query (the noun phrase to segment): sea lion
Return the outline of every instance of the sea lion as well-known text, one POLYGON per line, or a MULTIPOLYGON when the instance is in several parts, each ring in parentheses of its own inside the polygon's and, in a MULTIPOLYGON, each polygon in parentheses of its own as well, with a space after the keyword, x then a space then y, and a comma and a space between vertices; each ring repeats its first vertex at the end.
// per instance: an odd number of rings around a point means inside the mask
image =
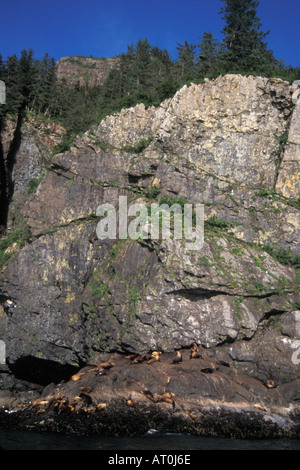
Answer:
POLYGON ((171 392, 166 392, 161 395, 157 394, 152 394, 152 392, 148 390, 141 390, 140 393, 142 393, 146 398, 155 403, 165 402, 164 403, 172 404, 173 410, 175 407, 175 403, 174 399, 175 395, 171 392))
POLYGON ((195 358, 197 358, 202 359, 203 358, 201 354, 197 351, 192 350, 190 353, 190 359, 195 358))
POLYGON ((193 421, 197 422, 198 420, 196 416, 197 415, 195 415, 192 413, 188 411, 185 411, 185 412, 193 421))
POLYGON ((96 405, 96 410, 99 411, 103 409, 108 406, 108 403, 100 403, 96 405))
POLYGON ((79 403, 83 402, 83 398, 80 396, 75 396, 71 404, 73 405, 71 406, 75 406, 79 403))
POLYGON ((156 401, 154 399, 154 397, 151 391, 146 390, 142 390, 139 392, 147 397, 145 398, 147 398, 152 401, 156 401))
POLYGON ((98 369, 109 369, 115 366, 115 363, 111 362, 105 362, 101 363, 97 365, 98 369))
POLYGON ((191 351, 190 352, 190 359, 194 358, 198 358, 202 359, 202 356, 198 350, 198 347, 196 343, 194 343, 191 351))
POLYGON ((206 367, 208 368, 201 369, 201 372, 206 373, 213 373, 214 371, 214 369, 210 367, 206 367))
POLYGON ((216 364, 226 366, 224 367, 229 367, 230 369, 230 364, 222 360, 218 360, 217 359, 216 364))
POLYGON ((68 412, 70 411, 69 402, 68 398, 66 398, 62 400, 61 399, 60 403, 55 404, 58 405, 55 407, 58 412, 60 413, 64 412, 68 412))
POLYGON ((269 379, 268 381, 267 379, 266 386, 266 387, 270 389, 275 388, 276 388, 276 386, 273 380, 269 379))
POLYGON ((49 400, 46 400, 46 399, 42 397, 43 398, 39 398, 34 401, 34 402, 30 405, 34 407, 39 406, 43 406, 48 404, 49 402, 49 400))
POLYGON ((140 355, 135 356, 131 361, 131 364, 144 363, 142 362, 147 361, 151 360, 151 356, 147 355, 148 354, 144 354, 140 356, 140 355))
POLYGON ((72 381, 77 381, 81 379, 81 376, 85 374, 86 373, 82 372, 80 373, 74 374, 71 378, 72 381))
POLYGON ((64 399, 65 395, 63 394, 61 395, 52 397, 49 401, 48 405, 49 407, 53 405, 54 408, 58 407, 59 403, 64 399))
POLYGON ((142 356, 136 355, 131 359, 130 364, 137 364, 142 362, 141 357, 142 356))
POLYGON ((167 403, 172 404, 173 410, 175 409, 175 404, 174 397, 175 397, 174 393, 170 392, 164 392, 161 397, 163 402, 167 403))
POLYGON ((162 397, 170 399, 171 399, 176 395, 172 392, 164 392, 162 395, 162 397))
POLYGON ((130 399, 126 400, 126 405, 130 407, 134 407, 137 403, 137 401, 135 400, 130 399))
POLYGON ((266 410, 262 405, 258 404, 254 404, 253 406, 258 409, 262 411, 266 411, 266 410))
POLYGON ((91 393, 92 391, 92 387, 87 386, 84 386, 80 387, 80 390, 83 392, 91 393))
POLYGON ((84 406, 82 407, 78 410, 79 415, 80 414, 84 414, 89 412, 90 410, 88 407, 84 406))
POLYGON ((128 359, 132 360, 138 356, 138 354, 129 354, 131 355, 126 355, 125 358, 128 359))
POLYGON ((162 399, 159 395, 155 394, 148 390, 142 390, 141 393, 146 396, 149 400, 155 403, 162 401, 162 399))
POLYGON ((155 351, 151 353, 152 358, 146 362, 149 364, 156 361, 160 361, 160 358, 161 352, 155 351))
POLYGON ((176 356, 173 360, 173 364, 177 364, 182 362, 182 355, 180 351, 176 351, 176 356))

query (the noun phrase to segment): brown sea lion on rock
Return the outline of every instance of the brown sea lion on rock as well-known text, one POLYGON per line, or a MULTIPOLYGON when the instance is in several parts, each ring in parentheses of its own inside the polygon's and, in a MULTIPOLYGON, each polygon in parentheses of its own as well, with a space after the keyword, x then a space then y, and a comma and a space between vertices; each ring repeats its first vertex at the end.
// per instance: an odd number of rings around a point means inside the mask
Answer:
POLYGON ((135 400, 130 399, 126 400, 126 405, 130 407, 134 407, 137 403, 137 401, 135 400))
POLYGON ((146 362, 149 364, 156 361, 160 361, 160 357, 161 353, 162 352, 154 351, 151 356, 153 357, 149 360, 146 362))
POLYGON ((266 385, 266 387, 270 389, 275 388, 276 388, 276 386, 273 380, 269 379, 271 380, 267 380, 266 385))
POLYGON ((100 369, 110 369, 115 366, 115 363, 111 362, 104 362, 99 364, 96 366, 100 369))
POLYGON ((142 390, 139 392, 147 397, 145 398, 147 398, 152 401, 155 402, 155 400, 154 396, 151 391, 146 390, 142 390))
POLYGON ((80 390, 83 392, 91 393, 92 392, 92 388, 88 386, 82 386, 84 387, 80 387, 80 390))
POLYGON ((141 390, 140 394, 141 393, 152 402, 157 403, 163 402, 165 403, 172 404, 174 410, 175 405, 174 398, 172 397, 176 396, 171 392, 166 392, 161 395, 156 394, 152 394, 152 392, 148 390, 141 390))
POLYGON ((80 380, 81 376, 84 375, 84 372, 82 372, 80 373, 74 374, 71 378, 72 381, 76 381, 80 380))
POLYGON ((194 342, 193 347, 190 353, 190 359, 194 358, 198 358, 202 359, 202 356, 198 350, 198 347, 196 343, 195 344, 194 342))
POLYGON ((203 359, 201 358, 203 358, 201 354, 199 352, 195 351, 192 350, 190 353, 190 359, 195 358, 203 359))
POLYGON ((140 355, 135 356, 131 361, 131 364, 144 363, 142 362, 147 361, 151 360, 151 356, 147 355, 148 354, 144 354, 140 356, 140 355))
POLYGON ((100 411, 110 405, 107 403, 100 403, 96 405, 96 410, 99 411, 100 411))
POLYGON ((39 406, 43 406, 48 404, 49 402, 50 401, 46 399, 42 397, 43 398, 39 398, 34 401, 31 405, 34 407, 39 406))
POLYGON ((177 364, 182 362, 182 355, 180 351, 176 351, 176 356, 173 360, 173 364, 177 364))
POLYGON ((170 392, 164 392, 161 397, 163 402, 165 402, 171 404, 172 404, 173 409, 175 408, 175 404, 174 397, 175 397, 174 393, 170 392))

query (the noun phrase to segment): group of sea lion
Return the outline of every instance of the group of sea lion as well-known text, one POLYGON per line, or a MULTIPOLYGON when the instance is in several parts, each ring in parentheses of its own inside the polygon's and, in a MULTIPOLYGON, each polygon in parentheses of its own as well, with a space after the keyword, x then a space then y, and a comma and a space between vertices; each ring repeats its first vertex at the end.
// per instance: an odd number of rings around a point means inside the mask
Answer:
POLYGON ((140 355, 136 354, 125 356, 126 358, 131 360, 131 364, 137 364, 141 363, 146 362, 149 364, 153 362, 160 361, 160 356, 162 353, 158 351, 153 351, 151 355, 145 354, 140 355))
MULTIPOLYGON (((190 352, 189 358, 192 359, 203 359, 203 358, 201 354, 198 350, 198 346, 194 343, 191 351, 190 352)), ((178 364, 182 362, 182 355, 180 351, 176 351, 176 356, 173 360, 173 364, 178 364)), ((213 373, 215 369, 212 367, 207 367, 202 369, 201 368, 201 372, 206 373, 213 373)))
MULTIPOLYGON (((108 403, 94 403, 90 394, 94 390, 89 386, 83 386, 79 388, 79 393, 72 399, 64 394, 60 392, 59 385, 52 393, 50 396, 37 399, 30 405, 34 408, 38 408, 37 414, 45 413, 48 408, 58 413, 63 413, 78 412, 76 413, 88 412, 91 406, 99 411, 108 406, 108 403)), ((105 375, 107 370, 111 369, 115 364, 111 362, 103 362, 101 363, 90 363, 86 366, 93 367, 86 370, 83 370, 71 376, 70 380, 76 382, 80 381, 83 376, 93 371, 96 375, 105 375)))
MULTIPOLYGON (((108 405, 108 403, 100 403, 94 404, 92 399, 90 395, 84 391, 82 391, 72 399, 68 397, 63 394, 54 394, 52 397, 40 398, 34 401, 31 405, 34 408, 39 408, 37 414, 45 413, 47 409, 52 409, 59 414, 62 413, 85 413, 89 411, 91 405, 95 405, 95 409, 99 411, 108 405)), ((81 387, 80 389, 84 390, 87 387, 81 387)))
POLYGON ((144 395, 151 401, 155 403, 163 402, 167 403, 172 404, 173 408, 175 406, 174 401, 174 397, 175 397, 174 393, 170 392, 166 392, 160 395, 158 394, 153 394, 151 391, 147 390, 141 390, 140 393, 144 395))
MULTIPOLYGON (((93 390, 88 386, 81 386, 77 395, 71 399, 62 394, 58 387, 53 391, 51 395, 44 398, 40 398, 31 403, 31 406, 38 409, 37 414, 45 413, 45 411, 51 407, 56 413, 67 413, 74 412, 79 413, 88 412, 92 408, 99 411, 108 406, 108 403, 95 403, 90 395, 93 390)), ((97 376, 105 375, 108 370, 116 365, 112 362, 103 362, 101 363, 89 363, 86 367, 93 367, 81 371, 73 375, 70 380, 76 382, 81 380, 81 377, 93 371, 97 376)), ((141 393, 148 399, 154 403, 170 403, 175 409, 175 395, 170 392, 166 392, 161 395, 153 394, 148 390, 142 390, 141 393)), ((162 354, 160 351, 153 351, 151 355, 147 354, 137 355, 139 354, 133 354, 125 357, 130 359, 130 364, 140 364, 145 362, 148 364, 159 361, 162 354)), ((203 359, 196 343, 194 343, 189 355, 189 359, 203 359)), ((211 365, 199 370, 203 373, 210 374, 216 370, 214 364, 209 364, 211 365)), ((182 363, 183 359, 181 352, 178 350, 172 364, 176 365, 182 363)), ((273 380, 269 380, 264 384, 268 389, 277 388, 273 380)), ((230 367, 230 364, 221 360, 211 360, 216 364, 226 367, 230 367)), ((129 399, 125 402, 129 406, 134 406, 134 400, 129 399)))
MULTIPOLYGON (((190 359, 203 359, 203 355, 199 352, 198 347, 196 343, 194 343, 189 356, 190 359)), ((182 362, 182 355, 180 351, 176 351, 176 356, 173 360, 173 364, 178 364, 182 362)), ((214 372, 215 368, 213 367, 208 367, 201 369, 201 372, 206 373, 210 373, 214 372)), ((230 367, 229 363, 228 363, 224 361, 218 360, 217 359, 216 364, 222 365, 228 367, 230 367)))
POLYGON ((78 381, 84 375, 90 372, 94 372, 98 375, 104 375, 106 374, 106 370, 108 370, 114 366, 115 364, 111 362, 105 362, 101 363, 88 363, 87 366, 92 367, 94 367, 92 369, 84 370, 81 371, 76 374, 74 374, 71 378, 72 381, 78 381))
MULTIPOLYGON (((160 357, 162 353, 158 351, 154 351, 151 355, 145 354, 140 355, 138 354, 132 354, 124 357, 131 360, 131 364, 140 364, 146 362, 149 364, 153 362, 160 361, 160 357)), ((202 355, 199 351, 196 343, 194 343, 189 356, 190 359, 203 359, 202 355)), ((183 360, 182 354, 178 349, 176 352, 176 357, 172 360, 172 364, 180 364, 183 360)), ((227 367, 231 367, 228 363, 217 359, 216 363, 227 367)), ((214 368, 206 368, 201 370, 202 372, 209 373, 213 372, 214 368)))

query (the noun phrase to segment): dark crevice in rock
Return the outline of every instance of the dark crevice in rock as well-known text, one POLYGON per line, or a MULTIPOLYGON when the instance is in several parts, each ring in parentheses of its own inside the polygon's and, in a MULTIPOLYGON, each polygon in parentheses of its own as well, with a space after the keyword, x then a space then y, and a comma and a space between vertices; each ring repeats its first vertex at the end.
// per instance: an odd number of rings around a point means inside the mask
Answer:
POLYGON ((269 292, 261 294, 249 294, 231 293, 226 291, 218 290, 213 290, 197 288, 192 289, 184 289, 172 290, 165 293, 169 295, 172 294, 181 296, 185 298, 193 301, 197 301, 201 299, 209 299, 212 297, 220 295, 226 295, 234 298, 239 297, 243 297, 244 299, 249 298, 263 299, 268 298, 274 295, 278 295, 277 291, 273 292, 269 292))
POLYGON ((286 310, 271 309, 270 311, 266 312, 263 316, 260 321, 260 323, 264 322, 270 319, 271 317, 284 314, 285 312, 286 314, 286 310))
POLYGON ((3 122, 4 121, 0 120, 0 189, 0 226, 6 228, 8 215, 9 204, 12 198, 14 191, 14 183, 12 177, 12 175, 15 163, 16 155, 20 147, 22 135, 21 130, 23 119, 22 111, 18 116, 17 123, 7 156, 5 159, 2 143, 2 138, 3 122))
POLYGON ((7 223, 8 204, 7 191, 6 192, 7 184, 7 178, 5 164, 3 148, 2 142, 2 138, 3 122, 0 118, 0 229, 1 227, 5 228, 7 223))
POLYGON ((220 295, 224 295, 228 294, 226 292, 210 290, 201 289, 195 288, 197 289, 184 289, 174 290, 167 292, 168 295, 172 294, 181 296, 182 297, 192 301, 198 301, 201 299, 208 299, 215 296, 220 295))
POLYGON ((66 171, 66 172, 69 170, 61 170, 60 168, 60 171, 56 171, 56 169, 51 169, 51 171, 59 176, 64 178, 69 181, 72 181, 72 178, 71 177, 66 175, 61 172, 62 171, 66 171))
POLYGON ((128 180, 129 184, 138 184, 140 180, 143 180, 151 178, 154 175, 152 174, 136 175, 128 174, 128 180))
POLYGON ((51 383, 58 383, 69 378, 80 369, 78 367, 67 364, 60 364, 55 361, 37 358, 32 356, 26 356, 19 359, 12 365, 10 367, 16 379, 18 379, 34 383, 45 386, 51 383))
POLYGON ((23 121, 23 116, 21 111, 18 116, 17 123, 14 133, 6 159, 7 181, 7 185, 8 197, 9 201, 12 197, 14 192, 14 184, 12 179, 12 175, 15 163, 16 155, 19 149, 21 144, 22 136, 21 129, 23 121))
POLYGON ((280 170, 283 160, 285 150, 287 142, 287 137, 289 133, 290 125, 292 120, 292 116, 290 115, 287 122, 285 130, 281 137, 278 138, 279 142, 278 141, 279 146, 277 156, 275 160, 275 170, 273 188, 271 189, 276 190, 276 187, 279 175, 280 170))
MULTIPOLYGON (((61 229, 76 225, 82 225, 80 224, 94 222, 97 218, 95 214, 91 214, 84 217, 72 220, 70 222, 63 224, 58 225, 60 226, 54 226, 50 228, 47 232, 43 231, 40 232, 42 233, 35 234, 34 238, 37 240, 44 237, 46 235, 51 235, 55 233, 61 229)), ((95 236, 93 242, 97 239, 95 236)))
POLYGON ((50 171, 52 171, 56 173, 58 173, 58 171, 62 171, 65 172, 69 171, 70 167, 69 166, 67 167, 61 164, 56 163, 52 163, 50 169, 50 171))

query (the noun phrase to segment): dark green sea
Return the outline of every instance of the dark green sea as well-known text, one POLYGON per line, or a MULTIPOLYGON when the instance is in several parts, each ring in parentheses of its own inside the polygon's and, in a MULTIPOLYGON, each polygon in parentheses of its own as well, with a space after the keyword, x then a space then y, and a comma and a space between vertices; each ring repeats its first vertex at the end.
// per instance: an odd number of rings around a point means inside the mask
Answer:
POLYGON ((117 451, 123 452, 132 451, 172 451, 176 452, 183 451, 184 455, 189 451, 218 450, 300 450, 300 439, 288 439, 286 438, 269 440, 246 440, 210 437, 202 437, 178 434, 161 434, 153 430, 146 434, 139 437, 117 437, 83 436, 72 434, 41 433, 28 431, 29 432, 18 432, 2 429, 0 427, 0 446, 1 450, 100 450, 105 451, 105 455, 109 455, 108 451, 112 451, 110 455, 114 456, 117 451))

